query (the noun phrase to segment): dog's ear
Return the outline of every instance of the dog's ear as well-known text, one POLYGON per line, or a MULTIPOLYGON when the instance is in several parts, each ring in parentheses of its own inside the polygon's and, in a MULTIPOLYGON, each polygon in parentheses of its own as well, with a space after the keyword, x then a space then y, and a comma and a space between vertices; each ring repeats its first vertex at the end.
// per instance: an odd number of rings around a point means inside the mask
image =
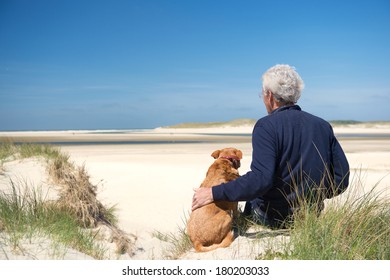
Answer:
POLYGON ((210 155, 215 159, 217 159, 219 156, 221 151, 219 150, 217 150, 215 151, 210 155))
POLYGON ((237 157, 241 160, 243 155, 241 150, 236 150, 235 154, 236 154, 237 157))

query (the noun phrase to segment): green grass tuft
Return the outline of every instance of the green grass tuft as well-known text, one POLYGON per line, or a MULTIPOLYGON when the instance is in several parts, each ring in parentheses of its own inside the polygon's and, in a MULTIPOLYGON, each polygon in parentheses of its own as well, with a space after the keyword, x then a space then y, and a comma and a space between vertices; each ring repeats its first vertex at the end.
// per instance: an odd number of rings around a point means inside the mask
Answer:
POLYGON ((390 260, 390 202, 381 200, 372 192, 355 201, 348 201, 342 205, 331 205, 318 218, 314 213, 308 212, 300 219, 297 219, 291 232, 289 247, 290 254, 284 256, 288 259, 297 259, 344 260, 356 260, 360 259, 369 260, 390 260))
POLYGON ((94 237, 91 232, 82 231, 77 222, 67 211, 61 211, 52 203, 45 202, 41 190, 26 183, 19 183, 11 182, 11 190, 0 192, 0 216, 1 226, 0 230, 7 233, 10 244, 15 248, 19 247, 19 243, 26 238, 31 239, 37 236, 45 236, 54 242, 54 244, 62 244, 83 252, 95 258, 100 259, 104 257, 104 249, 94 242, 94 237))

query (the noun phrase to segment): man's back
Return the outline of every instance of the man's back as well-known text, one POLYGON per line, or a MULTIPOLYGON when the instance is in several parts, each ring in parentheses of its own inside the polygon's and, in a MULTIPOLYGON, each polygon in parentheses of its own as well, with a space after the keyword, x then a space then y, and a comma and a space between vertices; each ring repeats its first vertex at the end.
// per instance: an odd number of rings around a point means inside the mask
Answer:
POLYGON ((266 209, 274 209, 281 217, 293 213, 293 207, 299 195, 306 194, 317 188, 333 189, 335 184, 341 184, 338 193, 342 192, 348 183, 348 178, 344 178, 343 183, 339 178, 335 178, 333 172, 335 163, 345 176, 349 170, 348 163, 329 123, 311 114, 302 111, 298 105, 279 108, 267 116, 259 120, 255 127, 253 137, 253 159, 251 170, 264 170, 264 164, 269 166, 265 169, 273 173, 273 178, 265 193, 259 195, 266 205, 266 209), (334 162, 334 157, 338 158, 338 162, 334 162))
MULTIPOLYGON (((297 198, 297 187, 307 191, 311 188, 318 186, 330 187, 337 186, 336 194, 341 193, 347 187, 349 166, 341 147, 334 135, 330 124, 319 118, 302 111, 298 105, 279 108, 267 116, 259 120, 254 127, 252 140, 253 144, 253 151, 251 171, 231 182, 213 188, 213 195, 216 200, 239 201, 256 199, 263 209, 269 213, 270 218, 283 219, 294 211, 293 205, 297 198), (320 184, 326 181, 326 185, 320 184)), ((324 196, 330 197, 334 194, 330 192, 324 196)))

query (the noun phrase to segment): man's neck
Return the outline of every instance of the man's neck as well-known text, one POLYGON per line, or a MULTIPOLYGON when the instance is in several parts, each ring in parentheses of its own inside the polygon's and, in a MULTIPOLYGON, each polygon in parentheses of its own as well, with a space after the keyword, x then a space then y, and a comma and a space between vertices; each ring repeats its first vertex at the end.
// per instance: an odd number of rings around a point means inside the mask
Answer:
POLYGON ((285 109, 287 109, 291 107, 294 107, 294 109, 297 108, 295 109, 301 110, 299 106, 293 103, 286 103, 286 104, 275 108, 275 109, 270 112, 270 114, 275 113, 273 112, 281 111, 285 109))

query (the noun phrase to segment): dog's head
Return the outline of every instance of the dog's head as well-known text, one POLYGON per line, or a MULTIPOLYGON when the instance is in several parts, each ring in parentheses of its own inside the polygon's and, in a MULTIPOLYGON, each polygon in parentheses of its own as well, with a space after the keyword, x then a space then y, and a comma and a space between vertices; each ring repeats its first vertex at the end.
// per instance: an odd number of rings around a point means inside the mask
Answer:
POLYGON ((234 168, 237 169, 240 167, 240 161, 242 158, 242 151, 239 150, 234 148, 225 148, 223 149, 214 151, 211 155, 214 159, 221 158, 227 159, 231 161, 233 165, 234 168))

